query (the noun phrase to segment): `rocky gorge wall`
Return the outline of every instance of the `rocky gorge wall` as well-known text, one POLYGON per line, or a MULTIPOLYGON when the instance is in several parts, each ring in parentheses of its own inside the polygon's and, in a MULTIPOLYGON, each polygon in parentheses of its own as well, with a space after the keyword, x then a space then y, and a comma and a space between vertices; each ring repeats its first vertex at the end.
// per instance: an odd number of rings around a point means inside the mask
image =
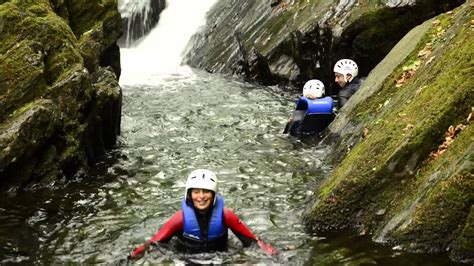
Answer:
POLYGON ((161 13, 166 6, 166 0, 150 0, 146 1, 126 0, 118 0, 118 5, 119 11, 123 19, 123 35, 118 41, 119 47, 130 47, 136 45, 151 29, 157 25, 161 13))
POLYGON ((370 234, 375 241, 418 252, 448 252, 452 259, 468 263, 474 262, 473 205, 474 200, 473 145, 474 136, 471 123, 474 112, 474 85, 469 77, 474 69, 472 58, 474 52, 473 3, 469 2, 459 8, 430 20, 412 30, 394 48, 370 73, 367 79, 358 92, 341 111, 335 121, 330 125, 328 135, 324 141, 334 148, 330 159, 338 165, 316 190, 305 214, 305 223, 315 231, 323 231, 345 228, 355 228, 359 234, 370 234))
POLYGON ((474 51, 472 1, 388 1, 238 1, 219 1, 209 15, 208 25, 189 46, 185 62, 208 71, 245 75, 249 80, 270 84, 291 82, 300 91, 303 83, 312 77, 323 80, 330 94, 334 94, 332 65, 342 57, 354 58, 360 65, 360 74, 367 77, 365 83, 340 111, 322 142, 331 146, 333 151, 325 160, 334 164, 334 171, 315 188, 303 217, 305 224, 312 233, 354 228, 358 234, 370 234, 375 241, 417 252, 447 252, 453 260, 469 263, 474 262, 473 205, 474 199, 472 114, 473 110, 473 84, 470 77, 473 72, 472 56, 474 51))
POLYGON ((0 184, 3 189, 14 189, 31 185, 48 184, 64 178, 69 178, 83 174, 89 165, 115 145, 120 129, 121 105, 121 90, 118 84, 118 78, 120 74, 120 53, 116 42, 122 33, 122 22, 115 0, 96 1, 76 0, 42 0, 34 1, 14 0, 8 1, 2 0, 0 4, 0 184))
POLYGON ((244 75, 250 80, 266 84, 290 83, 300 89, 305 81, 312 78, 318 78, 324 82, 330 95, 336 94, 338 89, 334 86, 332 69, 335 62, 341 58, 350 57, 358 62, 361 75, 366 76, 370 71, 411 28, 436 15, 460 5, 464 0, 435 1, 431 0, 381 1, 335 1, 327 1, 313 0, 309 1, 281 0, 276 1, 224 0, 218 2, 209 13, 207 27, 191 40, 184 62, 195 67, 205 69, 210 72, 230 73, 244 75))

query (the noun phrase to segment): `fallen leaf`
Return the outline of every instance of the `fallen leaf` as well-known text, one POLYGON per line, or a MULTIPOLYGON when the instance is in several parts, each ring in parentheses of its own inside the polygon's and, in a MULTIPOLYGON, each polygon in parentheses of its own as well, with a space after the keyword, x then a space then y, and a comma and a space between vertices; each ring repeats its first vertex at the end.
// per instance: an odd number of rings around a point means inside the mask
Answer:
MULTIPOLYGON (((445 133, 445 141, 440 145, 438 147, 437 151, 431 152, 429 156, 428 162, 432 161, 436 159, 447 150, 449 146, 453 143, 457 135, 468 126, 464 125, 466 124, 459 124, 455 127, 452 125, 449 126, 447 131, 445 133)), ((467 123, 469 123, 470 118, 472 114, 474 111, 474 107, 473 107, 471 112, 468 116, 468 119, 467 123)))
POLYGON ((425 64, 426 65, 430 64, 433 60, 435 57, 436 56, 433 56, 429 58, 425 64))
POLYGON ((468 116, 466 122, 469 123, 470 123, 471 117, 472 119, 472 115, 474 112, 474 107, 471 107, 471 112, 468 116))
POLYGON ((407 124, 405 128, 402 130, 405 131, 405 132, 410 130, 414 128, 414 125, 412 124, 407 124))
POLYGON ((422 91, 425 87, 426 89, 426 86, 424 86, 419 88, 418 88, 415 93, 415 97, 419 95, 422 91))
POLYGON ((418 54, 419 57, 423 57, 427 58, 432 52, 432 43, 427 43, 425 46, 418 54))

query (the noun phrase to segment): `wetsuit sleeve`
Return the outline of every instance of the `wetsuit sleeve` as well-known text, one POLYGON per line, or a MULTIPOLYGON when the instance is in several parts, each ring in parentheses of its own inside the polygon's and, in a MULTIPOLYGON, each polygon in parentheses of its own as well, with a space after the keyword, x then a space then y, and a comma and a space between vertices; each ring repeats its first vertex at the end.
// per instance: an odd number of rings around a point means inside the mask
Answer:
POLYGON ((339 106, 341 107, 346 104, 350 97, 354 94, 355 94, 358 89, 361 85, 362 84, 362 80, 358 79, 355 79, 346 85, 346 87, 340 90, 339 95, 339 106))
POLYGON ((271 255, 276 255, 278 252, 272 246, 257 238, 241 220, 228 208, 224 208, 224 220, 225 226, 232 230, 232 231, 239 239, 243 244, 246 247, 250 246, 251 244, 256 243, 267 253, 271 255))
POLYGON ((339 101, 338 100, 339 108, 342 108, 346 103, 352 94, 350 94, 350 91, 346 88, 341 90, 340 90, 338 95, 339 101))
POLYGON ((149 241, 133 250, 128 259, 133 259, 137 257, 143 253, 150 245, 155 244, 159 242, 166 242, 170 240, 176 233, 183 230, 183 217, 182 210, 180 210, 174 214, 162 227, 149 241))

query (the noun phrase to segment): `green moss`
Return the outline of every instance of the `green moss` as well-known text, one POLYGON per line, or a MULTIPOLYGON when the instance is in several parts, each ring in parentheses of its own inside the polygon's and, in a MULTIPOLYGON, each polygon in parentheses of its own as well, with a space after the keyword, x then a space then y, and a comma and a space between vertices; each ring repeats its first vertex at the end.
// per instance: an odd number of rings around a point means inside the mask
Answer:
POLYGON ((29 102, 20 108, 16 109, 10 116, 9 119, 13 119, 12 120, 16 119, 16 118, 24 113, 30 109, 35 106, 35 102, 29 102))
MULTIPOLYGON (((433 183, 435 186, 426 191, 424 200, 415 211, 412 216, 411 221, 408 225, 396 231, 393 237, 399 241, 410 241, 412 244, 425 249, 435 246, 441 250, 446 249, 448 244, 459 236, 464 229, 471 211, 472 205, 474 201, 474 178, 472 160, 473 155, 472 146, 474 139, 474 128, 469 126, 457 136, 455 140, 440 157, 426 165, 419 174, 416 187, 420 187, 424 184, 433 183)), ((466 244, 458 243, 466 248, 466 244)), ((470 242, 474 241, 473 235, 470 242)), ((469 237, 465 235, 460 237, 469 237)))
POLYGON ((75 121, 71 121, 66 124, 62 130, 64 134, 60 144, 58 144, 58 152, 62 161, 77 157, 81 151, 82 141, 82 137, 84 133, 86 126, 85 124, 79 124, 75 121))
POLYGON ((71 27, 74 32, 79 39, 82 34, 94 28, 97 22, 105 20, 107 16, 111 15, 107 13, 111 13, 118 14, 117 5, 117 0, 88 1, 90 0, 65 0, 66 5, 69 13, 69 18, 71 27))
POLYGON ((20 41, 19 38, 23 39, 22 41, 30 40, 34 45, 34 53, 38 53, 45 57, 44 64, 45 74, 47 83, 51 84, 59 78, 63 70, 75 64, 82 64, 82 58, 75 44, 77 40, 67 24, 63 19, 55 14, 47 2, 43 2, 18 5, 17 6, 12 3, 6 3, 0 7, 0 15, 11 25, 16 25, 13 27, 7 27, 0 45, 0 53, 4 53, 12 48, 20 41))
MULTIPOLYGON (((470 111, 474 96, 470 73, 474 73, 471 57, 474 46, 471 30, 466 16, 461 13, 464 23, 450 23, 451 16, 446 17, 447 21, 433 26, 432 31, 427 34, 412 55, 387 79, 385 84, 379 92, 357 107, 352 122, 364 124, 369 133, 350 152, 318 190, 316 203, 306 217, 312 225, 320 228, 343 227, 356 223, 364 224, 368 230, 374 230, 378 224, 406 208, 418 195, 421 184, 426 181, 426 176, 415 174, 421 170, 423 160, 444 141, 444 133, 451 124, 455 125, 463 120, 470 111), (395 81, 404 72, 403 68, 412 64, 417 60, 421 60, 420 65, 414 77, 410 78, 403 86, 396 88, 395 81), (433 59, 428 63, 428 59, 419 59, 418 54, 427 44, 425 43, 436 41, 432 55, 433 59), (375 214, 378 209, 385 209, 387 214, 379 217, 375 214), (439 28, 439 25, 457 25, 445 30, 439 28)), ((466 198, 455 198, 465 203, 466 198)))
POLYGON ((1 27, 0 36, 0 54, 5 54, 5 52, 9 50, 15 43, 18 39, 15 33, 15 27, 9 27, 5 25, 15 25, 20 23, 21 19, 20 15, 20 11, 12 2, 8 2, 0 5, 0 16, 1 20, 0 23, 1 27))
POLYGON ((24 176, 53 177, 63 173, 67 176, 75 175, 77 170, 87 165, 83 140, 87 124, 82 124, 89 111, 89 107, 94 105, 93 90, 89 73, 85 70, 83 56, 87 55, 87 60, 94 60, 96 66, 104 50, 116 41, 121 31, 121 22, 116 0, 82 1, 44 0, 33 1, 13 0, 0 4, 0 91, 0 127, 4 129, 15 123, 23 123, 21 134, 11 136, 7 145, 14 144, 11 154, 6 154, 2 163, 13 173, 27 164, 24 176), (36 107, 40 108, 25 119, 18 119, 21 115, 36 107), (68 24, 71 14, 73 29, 78 31, 74 32, 68 24), (98 43, 100 47, 91 47, 86 45, 98 43), (76 36, 85 36, 81 43, 76 36), (44 164, 44 167, 35 167, 35 163, 44 164), (39 106, 41 99, 45 99, 44 105, 39 106), (12 166, 12 158, 19 158, 12 166), (34 163, 28 158, 32 156, 36 159, 34 163), (62 16, 55 15, 55 10, 59 11, 62 16), (82 50, 84 42, 88 49, 82 50), (61 172, 57 166, 61 164, 61 172))
POLYGON ((460 235, 456 238, 452 246, 453 252, 452 256, 455 260, 467 263, 474 260, 474 240, 473 242, 474 236, 474 206, 472 206, 470 211, 464 227, 461 231, 460 235))
POLYGON ((43 74, 43 65, 41 53, 31 48, 36 46, 35 42, 25 40, 17 43, 6 55, 0 55, 0 60, 3 64, 0 64, 0 83, 5 89, 0 90, 0 119, 5 118, 19 106, 26 104, 39 96, 46 90, 46 86, 43 74))

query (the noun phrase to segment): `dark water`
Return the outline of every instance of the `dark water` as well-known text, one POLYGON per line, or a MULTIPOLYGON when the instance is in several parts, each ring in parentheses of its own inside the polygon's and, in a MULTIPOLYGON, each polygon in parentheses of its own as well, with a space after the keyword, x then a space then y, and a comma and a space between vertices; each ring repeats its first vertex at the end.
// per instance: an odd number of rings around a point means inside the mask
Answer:
POLYGON ((307 197, 316 183, 327 175, 331 168, 321 163, 327 148, 307 144, 280 134, 297 95, 283 94, 279 89, 252 85, 231 79, 200 72, 185 71, 177 74, 157 77, 152 85, 124 86, 122 129, 119 147, 97 166, 89 177, 48 188, 22 192, 0 193, 0 264, 119 264, 133 248, 149 239, 180 206, 187 174, 195 168, 208 168, 216 172, 219 179, 219 189, 227 204, 250 228, 257 235, 281 251, 279 257, 269 257, 257 248, 242 248, 236 237, 231 234, 229 251, 223 253, 188 255, 173 249, 172 244, 152 250, 137 262, 148 264, 164 263, 169 264, 199 263, 317 265, 449 265, 449 260, 443 256, 409 254, 372 243, 369 236, 354 236, 350 233, 322 236, 309 236, 302 225, 300 217, 307 197))

